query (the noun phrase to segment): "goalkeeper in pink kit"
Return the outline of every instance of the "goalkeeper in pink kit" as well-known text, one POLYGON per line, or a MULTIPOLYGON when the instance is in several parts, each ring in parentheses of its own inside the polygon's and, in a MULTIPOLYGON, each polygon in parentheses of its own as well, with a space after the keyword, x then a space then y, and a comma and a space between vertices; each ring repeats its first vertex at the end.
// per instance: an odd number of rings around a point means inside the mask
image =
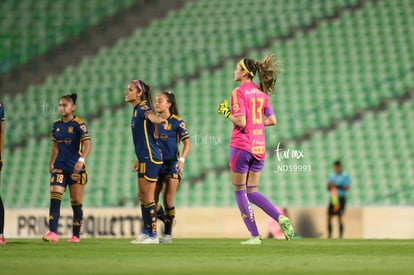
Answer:
POLYGON ((242 242, 242 244, 253 245, 258 245, 262 244, 262 240, 259 234, 255 221, 254 214, 250 206, 251 202, 260 208, 267 214, 278 222, 283 231, 285 238, 289 241, 294 235, 294 230, 288 218, 282 215, 276 208, 265 196, 258 192, 258 187, 261 171, 263 169, 265 156, 265 137, 264 126, 276 126, 276 118, 268 99, 268 95, 272 94, 274 90, 276 82, 276 75, 282 71, 277 68, 278 63, 273 63, 273 54, 269 54, 262 61, 258 62, 248 58, 244 58, 239 61, 234 72, 235 77, 235 81, 240 82, 240 86, 233 91, 231 97, 231 106, 228 105, 228 101, 226 98, 218 107, 218 113, 228 118, 233 122, 234 126, 230 144, 230 159, 231 177, 237 204, 244 222, 251 235, 249 240, 242 242), (259 76, 260 88, 252 81, 257 72, 259 76))

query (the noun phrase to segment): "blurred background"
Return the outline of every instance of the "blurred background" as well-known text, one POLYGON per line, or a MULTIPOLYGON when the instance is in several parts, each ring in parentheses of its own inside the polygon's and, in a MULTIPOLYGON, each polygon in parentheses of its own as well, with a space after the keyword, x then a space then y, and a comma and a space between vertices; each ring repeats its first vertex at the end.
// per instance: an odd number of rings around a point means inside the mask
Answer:
MULTIPOLYGON (((87 124, 93 145, 87 164, 89 179, 84 198, 84 207, 130 207, 136 204, 136 175, 130 170, 135 158, 130 131, 131 106, 123 102, 125 88, 131 79, 141 79, 153 87, 155 93, 171 89, 176 95, 180 113, 186 122, 191 136, 192 147, 187 162, 183 180, 176 198, 176 207, 235 207, 228 166, 229 140, 232 129, 231 123, 216 114, 216 105, 238 86, 234 81, 233 72, 237 61, 244 56, 259 60, 271 51, 282 62, 284 73, 279 76, 275 95, 270 99, 278 120, 278 126, 266 129, 267 145, 267 158, 259 189, 281 207, 326 207, 328 199, 326 184, 334 160, 341 160, 353 183, 348 196, 348 207, 380 206, 405 206, 414 204, 414 0, 369 1, 355 0, 111 0, 2 0, 0 4, 0 97, 6 108, 4 167, 2 174, 2 197, 7 208, 47 208, 49 204, 49 183, 48 164, 51 146, 50 129, 53 122, 59 118, 58 103, 60 96, 74 92, 78 93, 77 113, 87 124), (290 153, 282 160, 275 151, 278 147, 286 152, 301 151, 303 155, 298 159, 290 153)), ((62 206, 69 207, 69 201, 62 206)))

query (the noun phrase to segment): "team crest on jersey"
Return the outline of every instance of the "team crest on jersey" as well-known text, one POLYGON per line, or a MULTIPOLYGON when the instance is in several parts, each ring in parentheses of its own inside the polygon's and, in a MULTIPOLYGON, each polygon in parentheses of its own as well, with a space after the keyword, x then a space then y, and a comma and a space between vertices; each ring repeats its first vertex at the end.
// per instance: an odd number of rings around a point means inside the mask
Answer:
POLYGON ((72 141, 70 138, 66 138, 64 141, 64 142, 66 145, 70 145, 72 141))
POLYGON ((186 126, 184 122, 181 122, 179 125, 180 128, 186 129, 186 126))
POLYGON ((168 139, 168 135, 166 134, 162 134, 160 137, 161 140, 166 141, 168 139))
POLYGON ((172 124, 169 124, 166 126, 167 127, 163 129, 167 130, 171 130, 172 128, 172 124))
POLYGON ((73 128, 74 127, 70 126, 68 128, 68 133, 71 134, 73 133, 73 128))

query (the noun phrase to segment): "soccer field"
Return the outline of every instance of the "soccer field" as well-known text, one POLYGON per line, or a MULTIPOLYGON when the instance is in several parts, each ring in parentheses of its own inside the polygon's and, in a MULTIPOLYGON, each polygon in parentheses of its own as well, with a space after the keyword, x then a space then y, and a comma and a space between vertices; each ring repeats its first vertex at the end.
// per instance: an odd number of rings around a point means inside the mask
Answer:
POLYGON ((146 245, 133 245, 129 243, 130 239, 84 239, 78 244, 67 243, 65 238, 56 244, 43 242, 36 239, 8 239, 7 245, 0 247, 0 274, 147 274, 160 274, 181 273, 191 274, 266 273, 301 274, 305 273, 320 274, 331 274, 335 273, 348 274, 413 274, 414 268, 414 240, 336 240, 314 239, 296 239, 292 241, 273 240, 266 240, 262 246, 241 246, 238 239, 174 239, 174 244, 146 245))

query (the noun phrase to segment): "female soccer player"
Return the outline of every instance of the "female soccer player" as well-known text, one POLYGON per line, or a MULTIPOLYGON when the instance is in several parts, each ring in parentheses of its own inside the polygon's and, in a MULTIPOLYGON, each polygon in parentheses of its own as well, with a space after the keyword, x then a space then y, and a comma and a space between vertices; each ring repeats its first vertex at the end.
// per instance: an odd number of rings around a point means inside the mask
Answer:
POLYGON ((231 109, 229 108, 227 98, 218 107, 218 113, 228 118, 233 122, 234 126, 230 144, 230 160, 231 176, 236 200, 244 222, 251 235, 249 240, 242 242, 242 244, 254 245, 258 245, 262 244, 255 221, 253 212, 249 205, 249 201, 259 207, 266 213, 279 223, 287 240, 291 239, 294 235, 294 231, 288 218, 282 215, 268 199, 257 191, 261 171, 264 165, 265 153, 265 139, 264 126, 272 126, 276 125, 276 118, 268 99, 268 95, 273 93, 276 81, 276 75, 282 71, 277 68, 278 62, 273 63, 273 54, 269 54, 260 62, 247 58, 243 58, 238 62, 234 73, 236 81, 242 84, 232 92, 231 101, 231 109), (252 80, 257 72, 259 74, 260 86, 259 88, 252 80))
POLYGON ((85 123, 78 117, 74 115, 76 104, 77 94, 62 96, 59 103, 59 112, 61 116, 60 120, 55 121, 52 127, 52 146, 49 167, 49 172, 51 173, 50 188, 50 195, 49 228, 50 232, 47 235, 43 236, 43 240, 49 242, 58 242, 58 237, 57 233, 61 202, 63 194, 69 185, 71 203, 73 211, 73 235, 68 242, 76 243, 80 242, 80 231, 83 219, 83 214, 82 203, 84 187, 87 182, 87 173, 85 165, 85 161, 91 149, 91 143, 89 134, 85 123))
POLYGON ((157 116, 153 110, 152 103, 152 94, 149 86, 140 80, 134 80, 128 84, 125 94, 125 102, 130 102, 133 107, 133 114, 131 124, 133 139, 137 160, 133 166, 133 170, 138 173, 138 196, 141 202, 141 206, 143 222, 143 228, 142 233, 137 239, 132 241, 133 244, 159 244, 159 239, 157 238, 156 223, 156 206, 154 196, 156 182, 159 171, 163 162, 161 152, 156 140, 158 133, 158 128, 157 124, 168 125, 167 120, 157 116))
POLYGON ((155 109, 160 115, 160 117, 168 121, 168 127, 159 126, 159 138, 158 142, 163 155, 163 164, 158 175, 158 179, 155 194, 155 200, 157 204, 157 212, 164 212, 164 236, 160 238, 160 242, 167 243, 172 243, 172 228, 176 212, 174 204, 174 199, 184 166, 185 159, 190 149, 190 144, 189 135, 187 131, 185 123, 179 115, 177 106, 175 96, 172 92, 163 92, 156 97, 155 102, 155 109), (163 188, 163 203, 165 210, 158 204, 159 194, 163 188), (181 157, 179 151, 179 144, 181 140, 184 145, 181 157))
MULTIPOLYGON (((0 100, 0 124, 1 122, 0 129, 0 188, 1 186, 1 172, 3 164, 2 160, 2 156, 4 141, 4 119, 5 121, 4 112, 4 106, 0 100)), ((3 235, 4 233, 4 206, 2 201, 1 194, 0 195, 0 245, 5 244, 6 244, 6 241, 3 235)))

